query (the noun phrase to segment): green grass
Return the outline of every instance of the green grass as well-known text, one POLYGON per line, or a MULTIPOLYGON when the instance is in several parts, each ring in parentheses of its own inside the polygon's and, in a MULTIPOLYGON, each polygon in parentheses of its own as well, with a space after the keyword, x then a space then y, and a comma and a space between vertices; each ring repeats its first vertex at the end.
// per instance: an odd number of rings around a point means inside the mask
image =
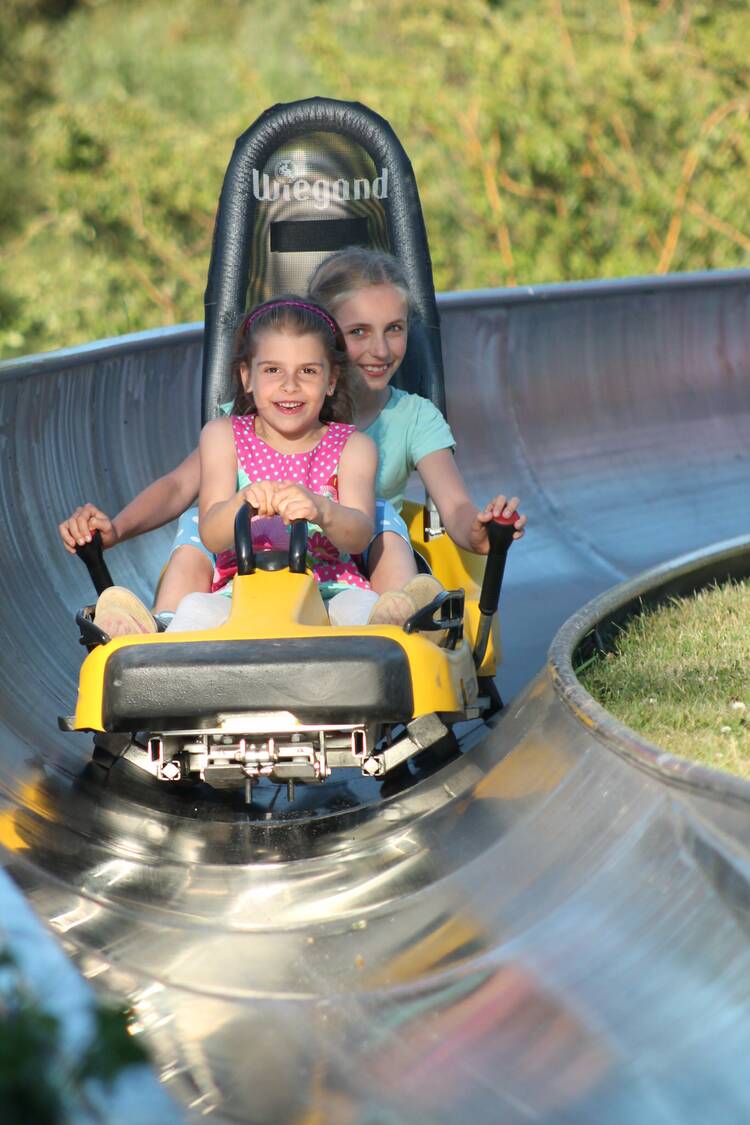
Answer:
POLYGON ((668 752, 750 779, 750 582, 712 587, 689 599, 674 599, 667 605, 634 618, 618 638, 615 651, 597 658, 579 674, 582 685, 619 720, 668 752))

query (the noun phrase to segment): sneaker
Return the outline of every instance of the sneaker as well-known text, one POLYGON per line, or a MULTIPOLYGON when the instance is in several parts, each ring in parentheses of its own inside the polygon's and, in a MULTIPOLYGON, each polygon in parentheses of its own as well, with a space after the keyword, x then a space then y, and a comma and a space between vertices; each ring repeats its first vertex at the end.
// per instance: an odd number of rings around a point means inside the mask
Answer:
POLYGON ((413 601, 417 610, 423 608, 432 602, 436 596, 443 592, 444 588, 440 582, 431 575, 419 574, 405 585, 403 590, 413 601))
MULTIPOLYGON (((415 605, 415 610, 422 609, 431 603, 444 589, 441 583, 431 575, 419 574, 405 585, 403 592, 408 595, 415 605)), ((437 631, 425 631, 422 635, 440 647, 447 637, 447 630, 439 630, 437 631)))
POLYGON ((391 590, 380 595, 371 612, 367 624, 403 626, 406 620, 416 612, 417 607, 413 599, 403 590, 391 590))
POLYGON ((97 601, 93 620, 95 624, 112 638, 129 635, 153 633, 157 632, 157 622, 144 604, 130 591, 122 587, 114 586, 104 590, 97 601))

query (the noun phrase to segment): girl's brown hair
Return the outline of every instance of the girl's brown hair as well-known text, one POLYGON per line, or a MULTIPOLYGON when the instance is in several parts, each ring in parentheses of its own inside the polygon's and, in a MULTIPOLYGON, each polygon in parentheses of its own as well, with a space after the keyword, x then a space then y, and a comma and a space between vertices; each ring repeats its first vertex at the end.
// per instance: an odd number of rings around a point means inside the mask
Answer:
POLYGON ((252 392, 244 390, 241 374, 242 363, 249 365, 256 351, 258 337, 265 332, 279 332, 297 336, 312 335, 320 340, 332 371, 338 371, 335 387, 332 395, 325 398, 320 414, 320 420, 351 423, 353 419, 353 407, 350 370, 344 338, 336 321, 321 305, 312 300, 289 294, 266 302, 243 316, 235 336, 231 365, 232 377, 236 388, 232 413, 239 415, 254 413, 256 409, 252 392))

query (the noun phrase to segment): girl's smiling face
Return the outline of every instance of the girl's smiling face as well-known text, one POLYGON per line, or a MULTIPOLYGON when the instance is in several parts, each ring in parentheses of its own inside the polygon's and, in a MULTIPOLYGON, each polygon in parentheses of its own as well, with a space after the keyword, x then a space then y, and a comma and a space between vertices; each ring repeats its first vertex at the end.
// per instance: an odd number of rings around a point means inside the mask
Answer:
POLYGON ((406 350, 408 331, 408 310, 406 300, 402 292, 390 283, 364 287, 336 305, 334 312, 343 333, 349 358, 367 387, 373 391, 384 390, 402 362, 406 350))
POLYGON ((317 429, 321 410, 327 394, 332 393, 336 383, 337 372, 332 369, 321 340, 316 334, 297 335, 276 331, 266 331, 258 335, 254 354, 249 364, 243 363, 239 369, 245 391, 252 391, 258 416, 266 426, 285 438, 293 440, 317 429))

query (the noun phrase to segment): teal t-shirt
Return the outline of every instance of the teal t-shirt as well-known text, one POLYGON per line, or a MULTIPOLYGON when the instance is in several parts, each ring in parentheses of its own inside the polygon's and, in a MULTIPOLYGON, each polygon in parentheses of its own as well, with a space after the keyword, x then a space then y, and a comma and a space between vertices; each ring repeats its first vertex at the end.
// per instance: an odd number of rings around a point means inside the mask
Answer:
POLYGON ((434 404, 421 396, 391 387, 390 398, 377 418, 364 430, 376 443, 379 459, 376 481, 376 496, 390 501, 397 512, 401 510, 407 483, 418 462, 428 454, 444 449, 455 449, 455 440, 446 420, 434 404))

